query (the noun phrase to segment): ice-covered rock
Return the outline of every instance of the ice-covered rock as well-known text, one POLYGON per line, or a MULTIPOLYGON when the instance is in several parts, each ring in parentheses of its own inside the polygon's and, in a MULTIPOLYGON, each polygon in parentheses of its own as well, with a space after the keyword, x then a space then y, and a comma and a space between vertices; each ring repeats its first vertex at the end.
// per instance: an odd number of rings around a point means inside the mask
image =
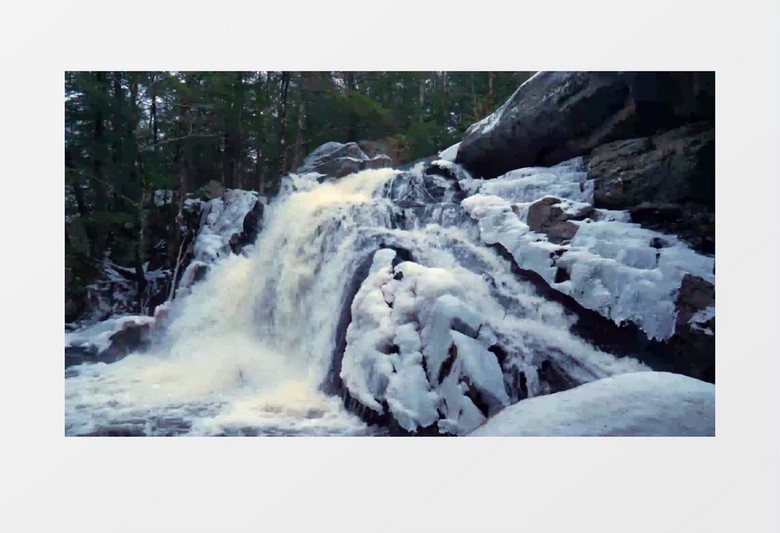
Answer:
POLYGON ((236 189, 231 189, 220 196, 209 201, 204 205, 200 228, 194 243, 193 252, 194 260, 210 263, 231 253, 230 239, 235 234, 241 234, 244 230, 244 221, 247 214, 254 209, 258 201, 263 201, 256 191, 248 191, 236 189))
MULTIPOLYGON (((641 327, 650 338, 664 340, 674 335, 676 315, 675 299, 685 274, 692 274, 714 283, 714 259, 695 252, 675 236, 658 233, 628 222, 629 215, 592 209, 592 196, 576 196, 565 202, 555 198, 539 199, 533 197, 547 189, 534 193, 539 177, 548 175, 549 169, 530 168, 518 170, 482 184, 478 192, 461 203, 479 224, 482 239, 488 244, 499 243, 507 249, 519 266, 537 272, 554 288, 573 297, 582 305, 612 319, 618 324, 629 321, 641 327), (505 197, 495 196, 494 192, 501 192, 505 197), (528 181, 534 185, 526 186, 523 181, 528 181)), ((573 161, 563 168, 579 164, 573 161)))
POLYGON ((148 316, 125 315, 120 317, 111 318, 83 328, 65 334, 65 368, 78 364, 100 362, 109 363, 115 362, 132 351, 144 347, 150 341, 150 331, 155 322, 155 318, 148 316))
POLYGON ((514 203, 529 203, 548 195, 569 200, 593 204, 593 183, 589 181, 582 159, 578 157, 551 167, 529 167, 512 170, 495 179, 487 180, 477 179, 472 181, 466 180, 465 186, 474 193, 478 191, 483 194, 494 195, 514 203))
POLYGON ((542 335, 533 322, 511 320, 490 294, 488 286, 469 284, 467 274, 440 267, 427 267, 412 261, 395 262, 397 251, 390 249, 381 249, 374 254, 370 269, 351 303, 351 322, 347 330, 340 375, 344 387, 353 401, 374 412, 370 418, 389 415, 405 431, 412 433, 435 428, 439 433, 460 434, 468 431, 502 408, 519 399, 564 389, 608 374, 644 369, 642 365, 629 359, 619 360, 583 347, 563 344, 558 348, 538 343, 542 335))

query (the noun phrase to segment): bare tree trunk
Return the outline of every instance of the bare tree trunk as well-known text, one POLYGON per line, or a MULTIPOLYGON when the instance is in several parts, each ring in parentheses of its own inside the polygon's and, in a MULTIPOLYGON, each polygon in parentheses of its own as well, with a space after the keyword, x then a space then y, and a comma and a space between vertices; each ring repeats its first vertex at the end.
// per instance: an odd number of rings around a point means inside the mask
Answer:
POLYGON ((141 197, 137 206, 139 225, 139 230, 137 240, 136 262, 137 294, 137 305, 139 314, 144 313, 144 292, 147 284, 146 279, 146 274, 144 266, 147 256, 147 239, 146 235, 147 221, 147 213, 145 208, 150 196, 141 154, 139 151, 137 161, 138 169, 141 179, 141 197))
MULTIPOLYGON (((348 123, 347 128, 347 142, 358 142, 358 118, 355 112, 350 108, 347 118, 348 123)), ((344 82, 347 93, 359 90, 357 89, 356 72, 342 72, 342 75, 344 82)))
MULTIPOLYGON (((95 192, 95 202, 94 211, 99 212, 106 211, 108 200, 104 183, 104 170, 106 158, 105 133, 105 127, 104 122, 106 118, 101 107, 96 107, 93 119, 93 129, 91 153, 92 165, 93 188, 95 192)), ((90 242, 93 247, 91 257, 98 257, 105 248, 104 244, 106 240, 105 236, 98 230, 94 223, 88 223, 85 228, 90 242)), ((95 82, 107 97, 110 89, 105 73, 101 72, 95 72, 95 82)))
POLYGON ((303 156, 303 142, 306 119, 306 110, 305 101, 302 96, 298 111, 298 122, 297 120, 298 129, 293 162, 291 166, 292 169, 296 169, 300 166, 303 156))
POLYGON ((425 108, 424 98, 425 78, 422 78, 419 82, 419 122, 424 122, 424 106, 425 108))
POLYGON ((474 75, 472 72, 470 75, 471 94, 472 98, 472 105, 473 113, 476 120, 478 113, 478 107, 476 94, 475 90, 474 79, 474 75))
POLYGON ((258 141, 257 154, 258 152, 257 161, 257 171, 258 193, 262 196, 265 192, 265 166, 264 155, 262 151, 262 147, 258 141))
POLYGON ((280 146, 280 153, 279 174, 282 175, 286 174, 287 170, 287 148, 286 144, 287 124, 287 108, 288 92, 290 77, 290 73, 286 71, 282 73, 282 84, 280 110, 280 138, 279 142, 280 146))
POLYGON ((243 146, 243 141, 241 135, 241 126, 242 114, 244 103, 244 82, 242 73, 238 71, 235 87, 235 105, 237 109, 235 113, 234 136, 233 169, 233 181, 236 187, 240 189, 244 188, 242 176, 243 146))
POLYGON ((155 146, 155 150, 160 149, 155 145, 157 145, 158 133, 157 112, 156 99, 156 90, 157 76, 156 74, 152 76, 151 87, 152 91, 151 96, 150 119, 150 128, 152 131, 152 145, 155 146))
POLYGON ((147 285, 145 264, 148 258, 147 245, 147 215, 146 206, 151 197, 151 187, 147 180, 142 154, 138 147, 137 128, 140 121, 140 111, 138 99, 139 86, 138 81, 138 75, 130 72, 129 77, 130 92, 129 99, 129 114, 125 129, 127 137, 130 141, 129 146, 129 155, 128 176, 131 181, 139 180, 139 192, 137 208, 138 224, 138 232, 136 262, 138 313, 143 313, 145 304, 144 293, 147 285))
MULTIPOLYGON (((182 140, 181 147, 177 152, 179 168, 176 215, 174 219, 175 230, 173 234, 175 235, 176 246, 172 247, 171 255, 170 259, 172 260, 172 251, 181 246, 180 238, 182 238, 180 229, 184 222, 183 207, 189 187, 191 179, 192 163, 192 145, 191 141, 192 127, 192 113, 190 105, 189 98, 186 93, 181 95, 180 102, 182 114, 176 125, 177 135, 182 140)), ((186 74, 184 76, 185 84, 188 88, 192 86, 193 81, 190 75, 186 74)))

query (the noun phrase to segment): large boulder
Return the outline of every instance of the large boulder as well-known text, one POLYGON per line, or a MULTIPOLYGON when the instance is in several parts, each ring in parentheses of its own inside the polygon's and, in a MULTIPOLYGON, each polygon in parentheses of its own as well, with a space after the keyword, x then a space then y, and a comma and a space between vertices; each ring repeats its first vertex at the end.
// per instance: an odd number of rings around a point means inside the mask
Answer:
POLYGON ((296 174, 318 173, 330 177, 339 178, 366 169, 386 168, 392 166, 392 161, 390 157, 380 153, 370 156, 363 152, 357 143, 351 142, 344 144, 336 142, 328 142, 319 147, 306 157, 302 166, 297 169, 296 174))
POLYGON ((531 166, 550 166, 578 155, 586 154, 599 145, 616 140, 647 136, 692 122, 714 119, 714 72, 541 72, 524 83, 501 108, 485 119, 471 126, 459 146, 456 161, 476 177, 493 178, 517 168, 531 166))

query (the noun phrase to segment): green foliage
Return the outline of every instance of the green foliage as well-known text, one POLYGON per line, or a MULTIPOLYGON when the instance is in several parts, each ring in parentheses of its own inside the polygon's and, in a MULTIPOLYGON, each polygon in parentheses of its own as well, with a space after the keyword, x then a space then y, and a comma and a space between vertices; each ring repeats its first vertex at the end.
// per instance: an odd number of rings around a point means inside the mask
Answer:
POLYGON ((435 140, 437 125, 432 122, 423 123, 421 122, 415 122, 410 126, 405 135, 409 148, 409 153, 408 158, 412 160, 435 154, 438 149, 444 148, 443 146, 438 147, 435 140))
POLYGON ((355 116, 357 120, 357 125, 360 131, 368 138, 379 138, 391 132, 393 128, 393 118, 391 112, 383 107, 380 103, 372 99, 367 95, 357 90, 351 90, 346 92, 345 97, 347 113, 355 116))

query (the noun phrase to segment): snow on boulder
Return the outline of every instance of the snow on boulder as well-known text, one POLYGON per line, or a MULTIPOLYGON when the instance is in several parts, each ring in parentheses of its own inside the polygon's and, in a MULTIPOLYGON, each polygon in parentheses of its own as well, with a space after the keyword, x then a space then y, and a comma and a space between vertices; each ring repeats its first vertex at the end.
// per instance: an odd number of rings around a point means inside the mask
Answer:
POLYGON ((116 318, 111 318, 90 326, 65 334, 65 368, 85 363, 112 363, 118 361, 131 352, 143 349, 148 346, 153 329, 157 326, 155 317, 130 315, 116 318))
POLYGON ((597 380, 566 391, 521 401, 504 409, 470 434, 474 436, 715 436, 715 385, 682 375, 663 372, 626 373, 597 380))
POLYGON ((91 349, 97 352, 105 351, 111 344, 111 337, 118 332, 131 326, 149 325, 154 322, 154 318, 147 316, 140 316, 129 315, 106 320, 85 328, 65 333, 65 348, 78 348, 91 349))
POLYGON ((317 148, 306 157, 302 166, 295 171, 297 175, 317 173, 334 178, 342 177, 357 172, 361 170, 383 168, 392 166, 392 161, 390 157, 384 154, 378 154, 372 157, 368 156, 354 141, 344 144, 337 142, 327 142, 317 148))
POLYGON ((450 162, 454 162, 456 158, 458 149, 461 143, 459 142, 455 144, 442 151, 438 155, 439 159, 450 162))
POLYGON ((619 139, 648 135, 660 130, 674 128, 689 122, 714 118, 714 72, 540 72, 522 84, 497 111, 469 128, 458 149, 456 161, 476 176, 494 178, 514 168, 535 165, 551 165, 578 155, 584 155, 598 145, 619 139))

